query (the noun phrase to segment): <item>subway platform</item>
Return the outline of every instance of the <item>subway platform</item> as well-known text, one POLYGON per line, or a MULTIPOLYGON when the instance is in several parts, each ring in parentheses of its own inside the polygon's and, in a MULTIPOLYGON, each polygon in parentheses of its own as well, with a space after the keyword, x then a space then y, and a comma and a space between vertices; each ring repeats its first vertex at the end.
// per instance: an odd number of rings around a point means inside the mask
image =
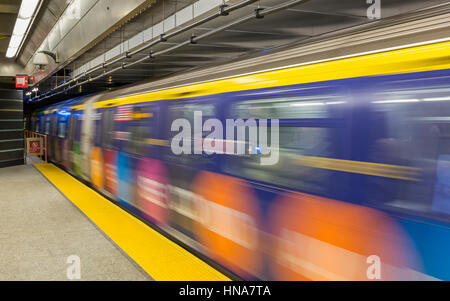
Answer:
POLYGON ((0 169, 0 238, 1 242, 0 255, 0 280, 134 280, 138 281, 161 280, 228 280, 226 276, 117 206, 54 165, 41 163, 32 164, 37 160, 28 160, 30 164, 0 169), (73 274, 74 257, 79 259, 79 274, 73 274))

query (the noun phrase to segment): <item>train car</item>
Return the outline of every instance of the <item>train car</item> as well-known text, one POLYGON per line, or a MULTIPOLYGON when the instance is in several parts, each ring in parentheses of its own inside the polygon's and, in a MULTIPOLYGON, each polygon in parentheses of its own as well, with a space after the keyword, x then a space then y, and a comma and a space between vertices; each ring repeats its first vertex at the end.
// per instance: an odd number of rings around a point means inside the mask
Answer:
POLYGON ((38 130, 50 136, 49 158, 74 175, 89 182, 99 191, 244 279, 301 280, 425 280, 450 279, 450 108, 450 41, 324 62, 288 67, 213 80, 155 89, 150 82, 66 102, 41 110, 38 130), (228 133, 228 122, 241 124, 228 133), (256 142, 250 139, 252 132, 258 136, 256 142), (265 133, 269 141, 261 146, 265 133), (241 144, 245 153, 236 152, 241 144))

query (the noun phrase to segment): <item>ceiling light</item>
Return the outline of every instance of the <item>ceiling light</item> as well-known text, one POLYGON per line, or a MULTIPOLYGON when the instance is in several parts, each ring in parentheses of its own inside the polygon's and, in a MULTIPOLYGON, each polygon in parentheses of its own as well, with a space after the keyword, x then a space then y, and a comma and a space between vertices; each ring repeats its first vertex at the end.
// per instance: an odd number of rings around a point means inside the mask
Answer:
POLYGON ((7 58, 11 58, 15 56, 16 53, 18 48, 14 48, 10 47, 7 49, 6 56, 7 58))
POLYGON ((18 17, 23 19, 27 19, 32 17, 34 13, 39 2, 39 0, 22 0, 22 4, 21 4, 18 17))
POLYGON ((18 16, 16 20, 12 35, 9 44, 6 54, 6 57, 11 58, 15 57, 17 54, 25 37, 26 32, 29 28, 35 14, 38 6, 41 0, 22 0, 18 16))
POLYGON ((23 37, 24 36, 12 35, 11 38, 9 45, 10 48, 17 48, 19 47, 23 37))
POLYGON ((25 34, 29 24, 31 20, 30 18, 26 19, 17 18, 16 21, 15 26, 13 31, 13 35, 22 36, 25 34))

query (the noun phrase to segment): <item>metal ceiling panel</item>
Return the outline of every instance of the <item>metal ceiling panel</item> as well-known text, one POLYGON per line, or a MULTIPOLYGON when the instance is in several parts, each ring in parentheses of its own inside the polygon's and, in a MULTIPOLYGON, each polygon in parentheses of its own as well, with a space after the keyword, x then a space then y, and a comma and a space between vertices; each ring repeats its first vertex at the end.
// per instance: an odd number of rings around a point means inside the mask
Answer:
POLYGON ((68 4, 66 0, 47 0, 43 2, 43 3, 30 31, 26 42, 22 48, 21 52, 19 56, 18 60, 21 64, 26 65, 37 50, 45 40, 45 39, 53 27, 56 23, 68 4))

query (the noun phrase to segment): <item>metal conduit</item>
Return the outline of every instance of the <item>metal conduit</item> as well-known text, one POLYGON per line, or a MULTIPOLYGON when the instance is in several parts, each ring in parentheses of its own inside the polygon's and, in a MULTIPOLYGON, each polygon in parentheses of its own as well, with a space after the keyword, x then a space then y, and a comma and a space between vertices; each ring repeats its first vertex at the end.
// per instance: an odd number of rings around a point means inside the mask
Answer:
MULTIPOLYGON (((136 51, 128 52, 109 62, 104 63, 91 69, 86 71, 81 75, 62 84, 48 91, 50 92, 58 90, 67 86, 73 81, 77 81, 82 78, 98 70, 107 68, 109 66, 119 62, 124 59, 129 58, 138 53, 144 50, 154 46, 166 40, 191 29, 201 25, 218 17, 227 15, 233 11, 242 8, 259 0, 246 0, 239 3, 229 6, 225 4, 221 5, 218 12, 197 21, 191 24, 166 35, 162 34, 159 40, 154 41, 135 50, 136 51)), ((35 101, 33 98, 31 101, 35 101)), ((70 88, 66 89, 66 91, 70 88)), ((35 99, 38 100, 39 98, 35 99)))
POLYGON ((161 42, 165 41, 169 38, 198 26, 224 14, 243 7, 257 1, 258 0, 247 0, 231 6, 221 5, 219 13, 217 13, 202 19, 177 31, 167 35, 162 34, 160 39, 142 47, 132 52, 128 52, 112 61, 87 71, 79 77, 66 82, 44 93, 44 95, 69 85, 69 87, 59 92, 40 98, 32 99, 29 101, 34 101, 46 99, 87 83, 94 81, 122 69, 128 68, 153 58, 167 53, 190 44, 194 44, 198 41, 214 34, 251 20, 255 18, 262 18, 267 15, 278 12, 282 10, 287 9, 302 3, 309 1, 310 0, 293 0, 268 9, 256 8, 255 13, 244 17, 225 25, 198 36, 193 36, 188 40, 163 50, 153 53, 152 52, 147 56, 133 62, 128 63, 124 63, 120 66, 104 72, 97 76, 71 86, 70 85, 71 82, 76 82, 80 79, 100 69, 103 69, 124 59, 129 58, 136 54, 161 42))
POLYGON ((166 40, 175 36, 182 33, 199 26, 218 17, 227 15, 231 12, 238 9, 247 6, 259 0, 247 0, 242 2, 241 2, 231 6, 225 5, 225 4, 220 6, 220 10, 216 13, 206 17, 191 24, 186 26, 166 35, 161 36, 160 40, 155 41, 147 45, 145 45, 138 49, 134 51, 129 53, 131 56, 151 47, 159 43, 165 39, 166 40))

